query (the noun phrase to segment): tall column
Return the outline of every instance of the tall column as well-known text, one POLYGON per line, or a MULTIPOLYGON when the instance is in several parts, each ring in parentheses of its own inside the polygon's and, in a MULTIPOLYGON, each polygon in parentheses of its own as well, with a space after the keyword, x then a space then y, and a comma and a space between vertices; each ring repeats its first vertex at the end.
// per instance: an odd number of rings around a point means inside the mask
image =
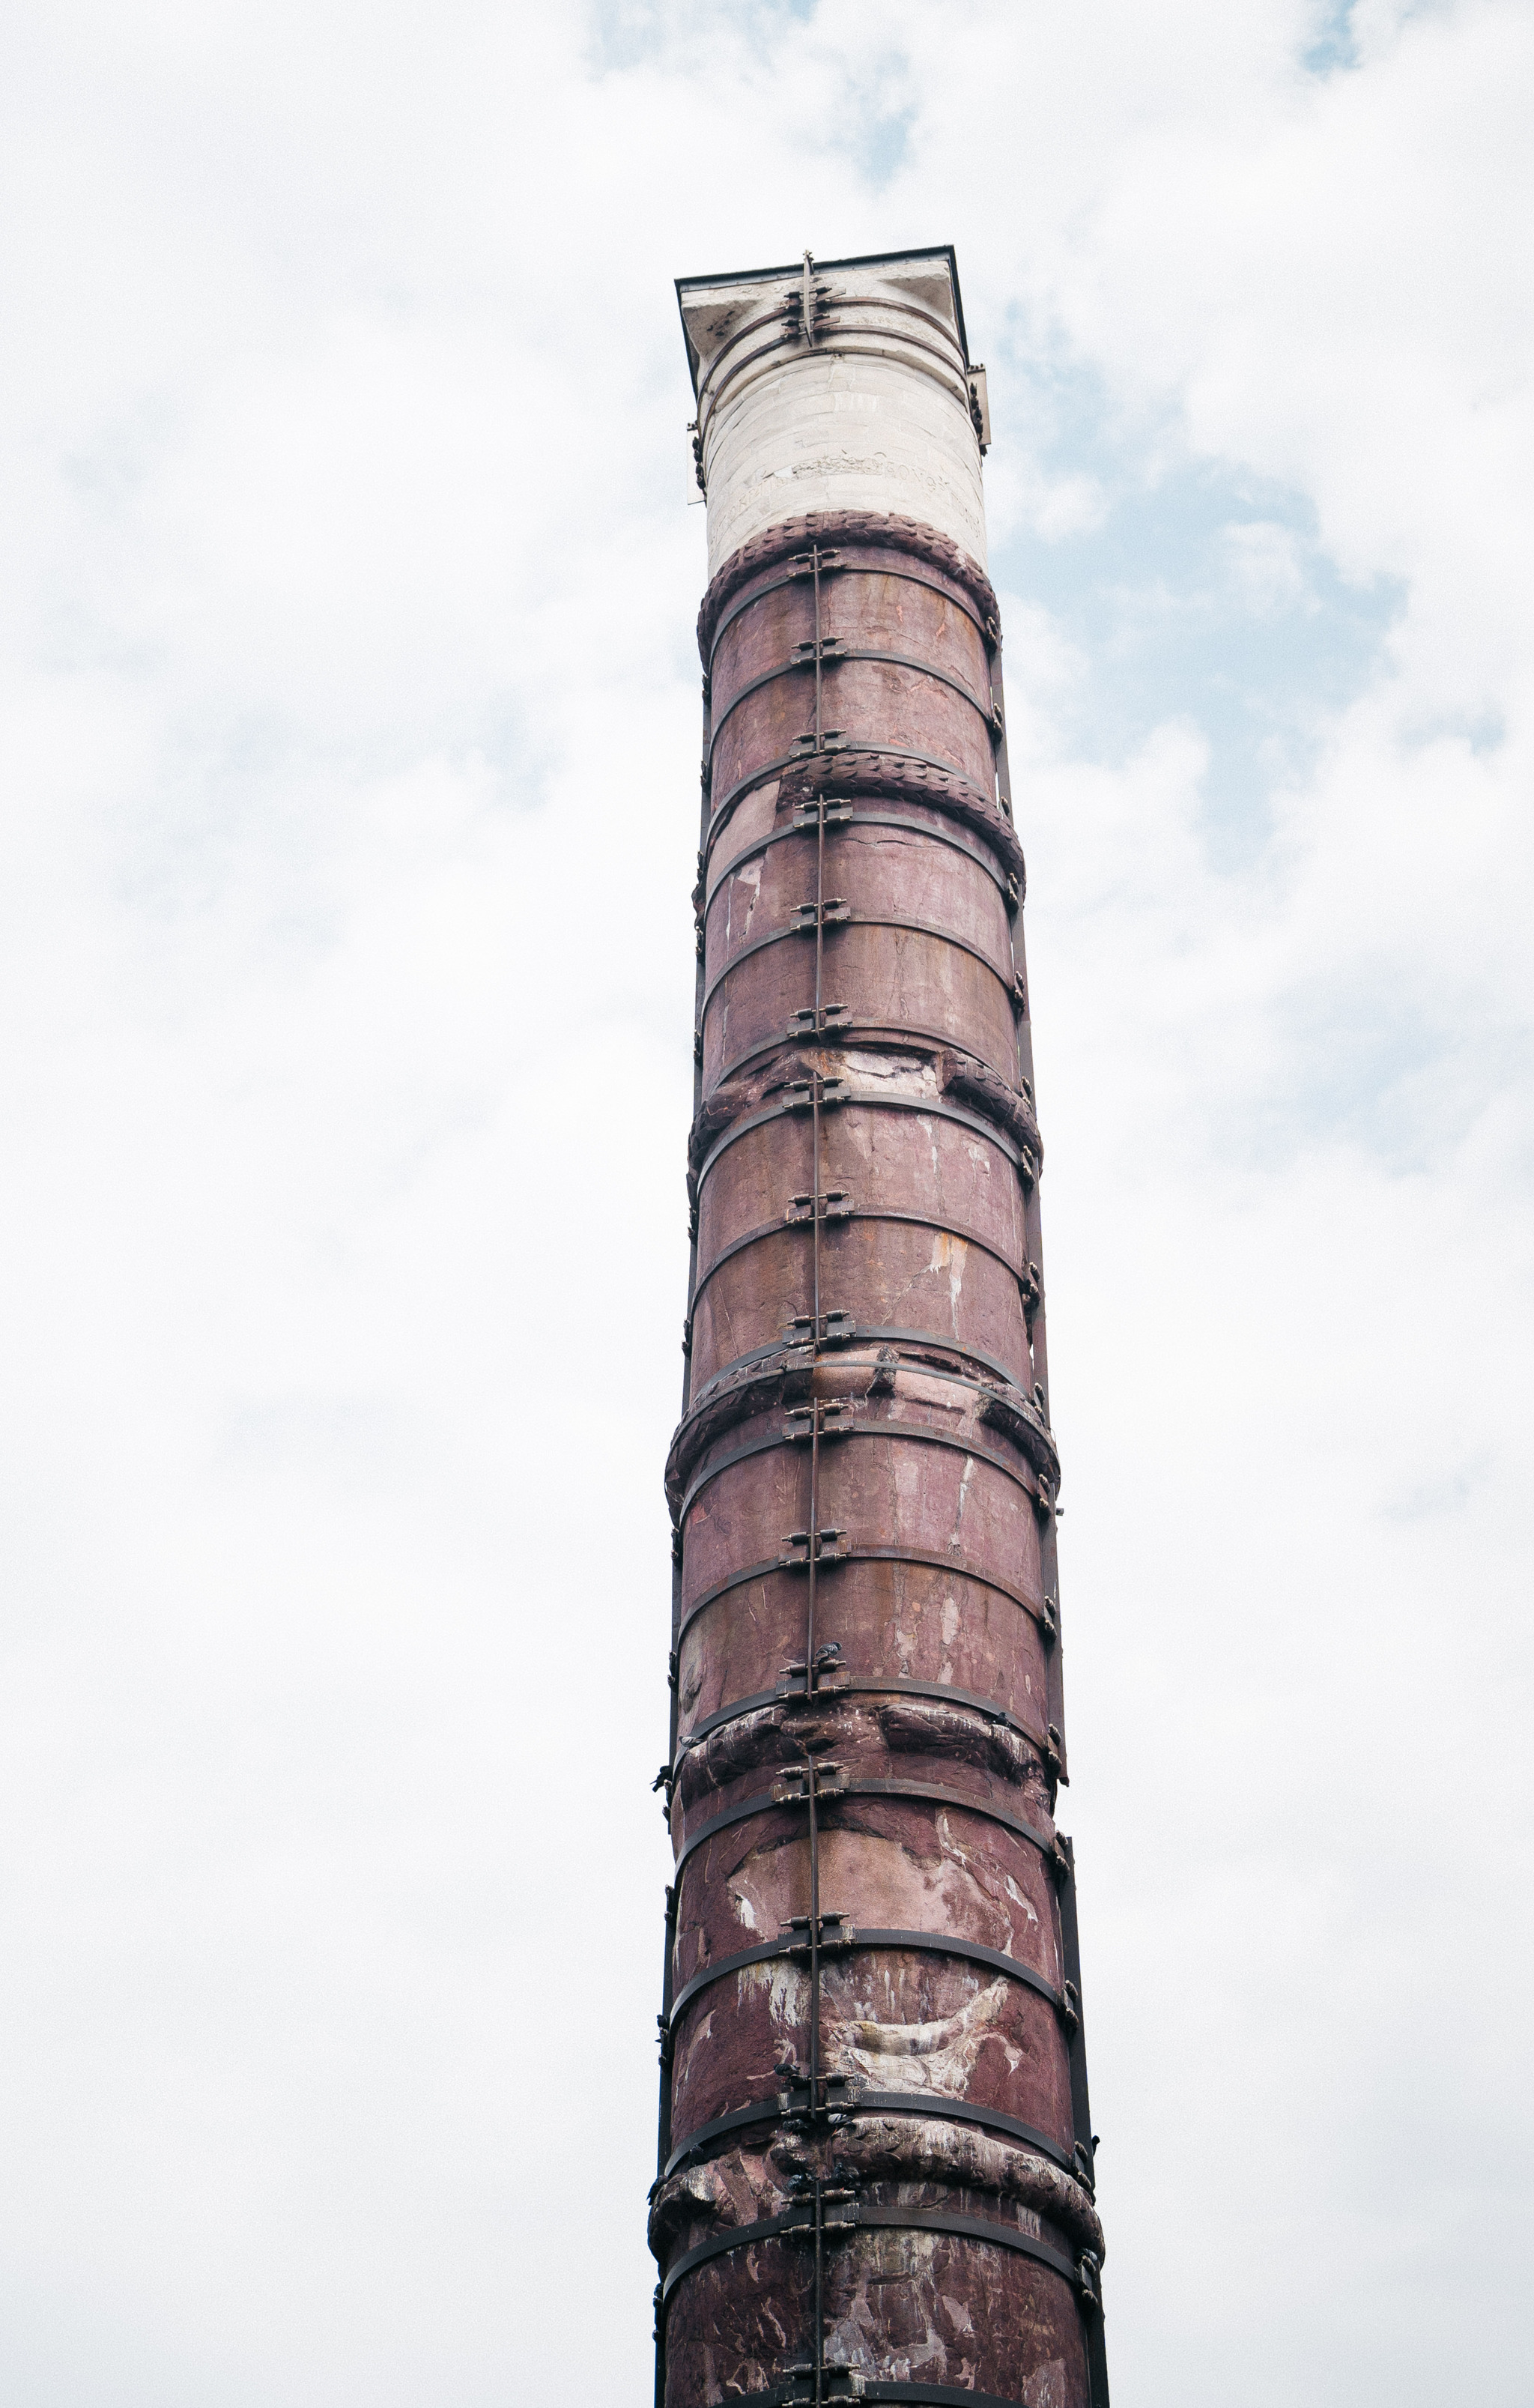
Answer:
POLYGON ((699 617, 705 710, 687 1381, 666 1477, 675 1524, 671 1751, 662 1775, 677 1863, 666 1917, 659 2174, 652 2197, 659 2408, 847 2401, 1105 2408, 1107 2393, 1071 1851, 1054 1820, 1066 1767, 1055 1522, 1060 1466, 1051 1431, 1021 853, 1007 774, 996 603, 983 567, 984 376, 968 360, 953 254, 941 250, 682 282, 678 288, 698 406, 695 453, 707 500, 711 579, 699 617))

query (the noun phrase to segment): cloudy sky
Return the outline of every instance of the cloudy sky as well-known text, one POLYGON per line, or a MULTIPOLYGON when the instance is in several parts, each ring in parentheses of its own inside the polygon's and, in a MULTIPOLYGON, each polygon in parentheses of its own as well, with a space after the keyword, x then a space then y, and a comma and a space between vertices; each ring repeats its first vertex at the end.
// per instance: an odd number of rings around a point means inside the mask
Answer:
POLYGON ((5 13, 0 783, 0 2401, 5 2408, 645 2408, 668 1559, 659 1467, 678 1407, 703 512, 685 507, 687 389, 676 275, 953 240, 996 429, 986 472, 1020 817, 1028 854, 1074 1788, 1111 2349, 1120 2408, 1523 2408, 1531 2401, 1527 1559, 1534 1125, 1534 13, 1526 0, 21 0, 5 13))

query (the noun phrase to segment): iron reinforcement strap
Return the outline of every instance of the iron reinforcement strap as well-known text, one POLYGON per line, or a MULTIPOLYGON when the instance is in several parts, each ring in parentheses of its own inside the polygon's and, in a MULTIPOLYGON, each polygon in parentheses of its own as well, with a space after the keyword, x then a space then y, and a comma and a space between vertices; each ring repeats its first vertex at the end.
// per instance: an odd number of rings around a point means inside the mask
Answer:
MULTIPOLYGON (((939 1351, 982 1366, 1006 1383, 1004 1389, 1021 1402, 1029 1402, 1011 1367, 968 1342, 935 1330, 920 1330, 892 1326, 849 1322, 815 1340, 807 1338, 802 1344, 839 1351, 856 1344, 898 1343, 939 1351)), ((709 1388, 718 1380, 732 1379, 781 1352, 800 1352, 799 1341, 781 1337, 723 1365, 710 1377, 709 1388)), ((806 1315, 805 1322, 836 1320, 838 1308, 829 1308, 817 1316, 806 1315)), ((987 1385, 979 1382, 963 1382, 978 1390, 987 1385)))
MULTIPOLYGON (((833 2361, 825 2361, 818 2371, 823 2386, 820 2397, 824 2408, 844 2408, 844 2402, 900 2403, 902 2408, 1025 2408, 1020 2401, 962 2387, 921 2382, 885 2381, 833 2361)), ((816 2408, 816 2369, 795 2376, 766 2388, 730 2396, 730 2408, 816 2408)))
MULTIPOLYGON (((738 373, 756 359, 785 347, 787 338, 777 337, 733 365, 710 395, 709 389, 726 354, 753 334, 787 322, 796 346, 804 339, 801 296, 790 287, 780 303, 743 323, 720 346, 699 383, 695 388, 695 400, 701 420, 705 395, 709 399, 710 420, 719 404, 721 394, 738 373)), ((912 315, 939 334, 959 361, 966 394, 968 391, 967 360, 952 328, 935 314, 914 304, 846 294, 832 299, 829 288, 816 284, 814 291, 824 294, 816 314, 875 308, 889 314, 912 315)), ((815 343, 811 337, 808 348, 836 356, 835 346, 815 343)), ((920 346, 944 361, 948 355, 929 345, 920 346)), ((875 328, 894 340, 900 339, 886 328, 875 328)), ((914 347, 920 338, 905 337, 914 347)))
MULTIPOLYGON (((910 569, 846 559, 848 551, 878 549, 872 538, 842 538, 821 553, 821 575, 861 575, 912 583, 931 591, 968 618, 982 638, 988 654, 995 652, 997 638, 969 598, 955 584, 953 591, 935 578, 910 569)), ((796 566, 736 596, 715 624, 707 666, 710 677, 719 644, 727 628, 746 610, 773 592, 799 583, 810 574, 808 565, 796 566)))
MULTIPOLYGON (((882 1223, 918 1226, 972 1247, 996 1262, 1021 1286, 1027 1277, 1026 1270, 988 1240, 966 1226, 939 1219, 929 1213, 888 1208, 851 1206, 827 1211, 821 1216, 824 1227, 854 1222, 882 1223)), ((784 1216, 753 1228, 721 1250, 696 1280, 691 1307, 695 1315, 696 1300, 710 1282, 735 1257, 776 1236, 793 1236, 812 1226, 808 1213, 791 1220, 784 1216)))
POLYGON ((820 656, 783 661, 755 676, 738 689, 714 719, 705 760, 710 765, 721 731, 733 713, 753 695, 780 679, 819 666, 823 669, 855 661, 903 666, 946 685, 977 713, 996 741, 999 723, 994 701, 987 706, 968 685, 942 667, 913 655, 850 645, 843 638, 830 637, 821 639, 820 656))
MULTIPOLYGON (((838 1443, 860 1437, 892 1436, 903 1441, 930 1444, 949 1449, 990 1465, 1025 1490, 1038 1511, 1039 1499, 1037 1472, 1032 1483, 1018 1469, 987 1448, 925 1426, 903 1422, 884 1421, 852 1425, 837 1432, 838 1443)), ((684 1494, 675 1520, 680 1529, 698 1495, 718 1476, 744 1460, 775 1448, 800 1442, 796 1436, 781 1433, 751 1442, 722 1456, 695 1480, 684 1494)))
MULTIPOLYGON (((1012 1165, 1026 1184, 1037 1178, 1037 1165, 1032 1154, 989 1119, 942 1100, 915 1096, 856 1093, 826 1102, 824 1110, 909 1111, 965 1126, 995 1146, 1012 1165)), ((719 1158, 729 1147, 758 1127, 809 1110, 809 1104, 788 1098, 756 1112, 744 1114, 723 1132, 707 1154, 695 1176, 698 1192, 719 1158)))
MULTIPOLYGON (((959 401, 968 414, 969 390, 967 371, 955 369, 947 354, 917 336, 876 326, 865 328, 853 325, 838 329, 837 338, 812 341, 811 351, 824 357, 867 357, 890 359, 935 383, 959 401), (935 369, 911 354, 920 352, 938 364, 935 369)), ((793 346, 796 350, 800 338, 792 326, 787 333, 765 342, 737 360, 705 401, 708 379, 696 398, 699 448, 705 448, 726 394, 753 366, 793 346)), ((883 306, 849 300, 826 305, 827 309, 883 306)), ((796 320, 797 312, 790 306, 781 312, 769 314, 757 323, 768 325, 775 315, 796 320)), ((717 356, 709 374, 719 365, 717 356)))
MULTIPOLYGON (((941 2094, 910 2091, 880 2092, 848 2086, 844 2096, 813 2112, 838 2122, 863 2115, 902 2115, 964 2124, 1001 2137, 1041 2155, 1095 2196, 1091 2164, 1078 2145, 1071 2157, 1046 2133, 1001 2112, 941 2094)), ((696 2128, 667 2161, 666 2177, 721 2141, 754 2128, 778 2123, 799 2126, 813 2118, 807 2091, 796 2089, 730 2113, 696 2128)), ((841 2086, 844 2077, 825 2077, 831 2085, 841 2086)))
MULTIPOLYGON (((907 831, 962 853, 997 886, 1012 913, 1021 901, 1014 876, 1001 870, 977 849, 951 831, 893 812, 859 811, 833 801, 826 806, 828 830, 840 833, 856 826, 885 827, 907 831)), ((743 849, 714 873, 712 882, 706 887, 702 908, 706 914, 725 882, 746 863, 779 843, 814 835, 814 823, 775 829, 743 849)))
MULTIPOLYGON (((1028 1101, 1026 1091, 1011 1085, 1011 1069, 1002 1071, 978 1053, 969 1038, 886 1018, 867 1020, 849 1017, 833 1021, 826 1019, 821 1028, 796 1028, 790 1022, 780 1034, 765 1039, 721 1066, 714 1078, 711 1093, 715 1093, 754 1062, 781 1053, 789 1045, 807 1045, 844 1050, 848 1041, 881 1037, 910 1041, 961 1054, 982 1069, 989 1069, 1014 1094, 1028 1101)), ((849 1007, 831 1005, 824 1008, 826 1012, 850 1010, 849 1007)), ((792 1018, 813 1017, 808 1010, 792 1018)))
MULTIPOLYGON (((890 915, 879 915, 848 910, 824 924, 828 928, 869 927, 918 934, 961 950, 980 964, 1001 985, 1011 1005, 1016 1003, 1015 971, 1010 975, 996 965, 980 946, 954 931, 932 923, 890 915)), ((772 930, 738 949, 717 970, 704 990, 699 1025, 717 991, 746 961, 772 946, 815 934, 817 922, 806 922, 772 930)))
MULTIPOLYGON (((979 1964, 1035 1992, 1062 2017, 1067 2012, 1066 1995, 1039 1971, 1008 1955, 951 1934, 846 1925, 820 1943, 824 1954, 839 1956, 862 1952, 907 1949, 912 1952, 950 1956, 979 1964)), ((672 2029, 695 1998, 717 1983, 753 1966, 804 1954, 806 1942, 792 1937, 764 1943, 720 1959, 694 1975, 674 1994, 667 2020, 672 2029)))
MULTIPOLYGON (((735 782, 710 811, 705 852, 711 856, 713 846, 728 816, 744 795, 789 768, 852 760, 864 756, 918 764, 954 780, 958 787, 975 797, 986 812, 998 809, 998 796, 987 795, 963 768, 938 756, 884 743, 836 743, 818 754, 803 749, 802 739, 798 749, 753 768, 735 782)), ((999 806, 1011 820, 1010 804, 1000 797, 999 806)), ((711 788, 711 772, 704 776, 705 790, 711 788)), ((934 808, 940 808, 940 799, 934 797, 934 808)))
MULTIPOLYGON (((1041 1732, 998 1702, 947 1684, 925 1682, 901 1675, 857 1677, 832 1664, 818 1672, 813 1693, 803 1686, 808 1678, 802 1667, 773 1688, 739 1698, 715 1712, 677 1741, 672 1772, 679 1771, 684 1757, 719 1728, 774 1706, 793 1706, 811 1695, 818 1699, 867 1696, 911 1697, 964 1708, 1025 1740, 1047 1764, 1058 1757, 1058 1732, 1041 1732)), ((839 1555, 820 1560, 841 1567, 849 1558, 839 1555)))
MULTIPOLYGON (((855 1778, 817 1793, 817 1803, 829 1807, 853 1799, 931 1803, 952 1811, 969 1813, 994 1823, 1033 1846, 1053 1867, 1063 1863, 1057 1842, 1020 1816, 1012 1815, 996 1805, 970 1798, 937 1784, 855 1778)), ((757 1793, 703 1823, 687 1836, 677 1854, 674 1868, 677 1877, 695 1852, 729 1827, 776 1812, 795 1812, 808 1804, 808 1797, 781 1797, 770 1791, 757 1793)))
MULTIPOLYGON (((1047 1643, 1054 1643, 1059 1627, 1049 1601, 1032 1598, 993 1571, 982 1570, 965 1558, 913 1548, 853 1546, 834 1560, 841 1566, 861 1562, 886 1562, 939 1570, 987 1588, 1010 1600, 1037 1623, 1047 1643)), ((802 1570, 801 1559, 780 1555, 742 1569, 701 1593, 678 1614, 677 1643, 702 1612, 734 1590, 777 1573, 789 1573, 802 1570)))
MULTIPOLYGON (((1080 2263, 1014 2227, 982 2218, 905 2208, 866 2207, 860 2202, 841 2203, 824 2222, 826 2233, 883 2229, 927 2231, 1013 2250, 1047 2266, 1078 2290, 1082 2286, 1080 2263)), ((667 2303, 677 2285, 698 2267, 721 2256, 773 2239, 801 2233, 813 2237, 813 2211, 808 2202, 776 2216, 728 2229, 683 2253, 667 2270, 661 2283, 663 2304, 667 2303)))

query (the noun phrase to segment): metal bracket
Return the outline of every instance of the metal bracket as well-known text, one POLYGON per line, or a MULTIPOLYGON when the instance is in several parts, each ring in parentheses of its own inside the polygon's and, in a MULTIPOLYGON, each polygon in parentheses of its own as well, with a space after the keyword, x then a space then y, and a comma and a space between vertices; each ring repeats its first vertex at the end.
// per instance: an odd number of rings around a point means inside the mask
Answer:
POLYGON ((824 1526, 813 1532, 801 1531, 787 1533, 783 1543, 788 1552, 779 1558, 780 1568, 787 1570, 806 1570, 812 1561, 818 1564, 841 1562, 847 1558, 846 1533, 842 1527, 824 1526))
POLYGON ((771 1794, 774 1804, 807 1803, 812 1796, 817 1799, 837 1797, 842 1794, 845 1781, 844 1768, 838 1764, 817 1760, 809 1766, 789 1768, 774 1781, 771 1794))
POLYGON ((829 1031, 845 1030, 851 1024, 851 1007, 841 1004, 833 1004, 816 1009, 812 1007, 795 1011, 789 1017, 786 1033, 790 1039, 802 1039, 829 1031))
POLYGON ((830 1109, 853 1100, 849 1082, 840 1079, 827 1080, 814 1078, 810 1080, 787 1082, 784 1091, 784 1108, 791 1111, 809 1111, 818 1104, 821 1109, 830 1109))
POLYGON ((986 370, 983 364, 973 364, 967 372, 971 420, 982 457, 988 452, 992 439, 986 370))
POLYGON ((856 1324, 853 1314, 843 1309, 835 1309, 814 1315, 799 1315, 782 1326, 781 1337, 785 1346, 799 1348, 852 1342, 856 1338, 856 1324))
POLYGON ((812 933, 819 926, 849 922, 852 916, 850 904, 845 897, 831 897, 823 903, 806 902, 790 907, 789 917, 793 928, 807 933, 812 933))
POLYGON ((783 1437, 792 1441, 811 1440, 816 1435, 829 1439, 848 1434, 854 1416, 855 1399, 817 1399, 811 1404, 788 1408, 783 1437))
POLYGON ((784 1700, 805 1698, 828 1688, 839 1694, 835 1686, 844 1669, 840 1663, 841 1651, 840 1642, 829 1642, 817 1648, 810 1664, 802 1659, 789 1662, 780 1674, 775 1692, 776 1697, 784 1700), (810 1677, 811 1670, 815 1677, 812 1684, 810 1677))
POLYGON ((808 1953, 813 1943, 822 1951, 850 1948, 855 1944, 856 1933, 840 1912, 823 1912, 816 1922, 812 1941, 810 1916, 805 1915, 794 1916, 781 1923, 779 1937, 788 1954, 808 1953))
POLYGON ((837 1189, 815 1195, 796 1195, 784 1211, 785 1224, 796 1226, 810 1225, 818 1217, 822 1222, 851 1217, 854 1209, 849 1191, 837 1189))

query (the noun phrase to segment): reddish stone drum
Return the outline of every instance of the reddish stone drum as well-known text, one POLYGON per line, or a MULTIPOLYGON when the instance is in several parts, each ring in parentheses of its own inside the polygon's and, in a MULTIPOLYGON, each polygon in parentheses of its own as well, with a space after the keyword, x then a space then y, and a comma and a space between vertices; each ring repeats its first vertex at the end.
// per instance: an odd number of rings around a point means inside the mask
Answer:
MULTIPOLYGON (((1054 1514, 1060 1470, 1050 1424, 1019 845, 1007 788, 996 596, 967 545, 904 513, 830 506, 761 526, 724 558, 704 599, 705 818, 699 879, 698 1085, 689 1172, 694 1243, 685 1411, 667 1467, 674 1525, 673 1741, 665 1781, 677 1871, 667 1898, 659 2172, 651 2204, 657 2286, 657 2408, 855 2400, 1017 2408, 1107 2408, 1096 2215, 1070 1854, 1053 1819, 1065 1765, 1054 1514)), ((751 281, 768 350, 857 358, 858 294, 809 267, 751 281)), ((979 435, 955 280, 947 354, 979 435)))

